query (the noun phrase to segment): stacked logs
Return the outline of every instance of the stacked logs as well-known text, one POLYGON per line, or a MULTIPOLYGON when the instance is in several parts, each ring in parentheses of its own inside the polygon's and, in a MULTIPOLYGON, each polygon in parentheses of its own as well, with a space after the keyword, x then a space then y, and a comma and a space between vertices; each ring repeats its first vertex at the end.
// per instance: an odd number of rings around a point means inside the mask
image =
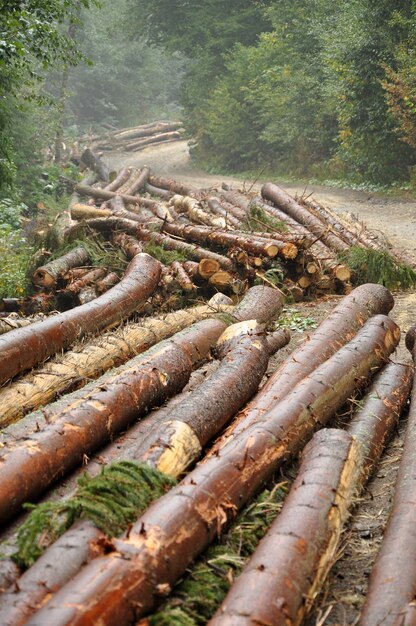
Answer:
POLYGON ((133 127, 126 128, 110 132, 101 137, 95 136, 91 138, 86 137, 91 143, 95 150, 119 150, 136 152, 142 150, 148 146, 155 146, 183 139, 183 134, 184 130, 181 122, 171 121, 158 121, 151 123, 133 127))

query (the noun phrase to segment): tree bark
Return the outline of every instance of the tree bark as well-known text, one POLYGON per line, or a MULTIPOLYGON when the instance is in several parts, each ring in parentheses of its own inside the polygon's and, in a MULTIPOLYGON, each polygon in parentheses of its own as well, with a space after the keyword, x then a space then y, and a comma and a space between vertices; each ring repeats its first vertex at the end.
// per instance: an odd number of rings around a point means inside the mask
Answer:
POLYGON ((139 126, 134 129, 130 129, 123 131, 118 131, 112 135, 119 140, 125 141, 142 137, 146 137, 163 132, 167 132, 176 130, 182 126, 182 122, 158 122, 150 124, 139 126))
POLYGON ((176 239, 174 239, 162 233, 151 231, 143 227, 141 227, 137 232, 138 238, 147 241, 152 241, 168 250, 176 250, 184 253, 192 259, 199 261, 206 258, 216 260, 225 271, 233 271, 233 264, 231 260, 224 256, 207 249, 176 239))
POLYGON ((290 356, 272 375, 256 397, 234 421, 229 430, 230 437, 236 435, 244 430, 251 424, 262 419, 264 414, 276 403, 280 402, 293 387, 334 354, 346 343, 352 339, 360 327, 373 315, 381 313, 387 314, 393 307, 394 301, 390 292, 384 287, 380 285, 366 284, 358 287, 342 300, 304 343, 295 350, 290 356))
POLYGON ((101 280, 97 282, 95 286, 97 295, 101 295, 119 283, 120 279, 118 275, 114 272, 110 272, 101 280))
POLYGON ((110 183, 104 187, 104 190, 112 192, 116 191, 130 179, 132 173, 131 168, 122 168, 119 172, 115 179, 110 183))
POLYGON ((169 589, 184 572, 188 564, 206 547, 225 525, 230 517, 257 491, 261 484, 270 478, 281 462, 300 448, 313 435, 313 430, 323 425, 346 400, 388 356, 398 343, 399 337, 398 327, 388 317, 379 316, 369 321, 353 340, 307 378, 281 403, 273 408, 261 423, 253 425, 248 432, 228 442, 223 450, 201 463, 176 487, 156 502, 137 520, 124 539, 114 541, 115 551, 90 563, 49 601, 32 619, 32 624, 60 626, 84 624, 99 619, 102 626, 132 624, 153 608, 158 594, 164 589, 169 589))
POLYGON ((277 625, 301 624, 310 611, 331 566, 334 562, 344 524, 355 496, 367 479, 380 457, 386 441, 391 434, 405 405, 412 384, 412 367, 391 363, 380 373, 349 428, 348 433, 338 430, 325 429, 315 434, 303 453, 300 470, 281 512, 226 597, 213 619, 209 622, 210 626, 230 625, 241 626, 257 623, 277 625))
POLYGON ((348 250, 349 246, 320 221, 319 219, 315 217, 306 209, 290 196, 280 187, 271 183, 267 183, 263 186, 261 191, 263 198, 272 202, 290 216, 304 226, 330 248, 337 252, 343 252, 348 250))
POLYGON ((99 381, 93 383, 42 410, 37 421, 40 430, 31 433, 29 438, 10 442, 1 449, 0 484, 0 519, 4 521, 16 513, 24 502, 35 499, 54 482, 82 462, 83 458, 103 445, 145 413, 154 403, 160 403, 183 388, 188 380, 195 361, 204 358, 225 327, 225 323, 219 320, 203 320, 172 339, 167 340, 102 377, 99 381))
POLYGON ((250 234, 239 235, 225 230, 220 230, 204 226, 197 226, 185 224, 180 224, 164 223, 163 230, 169 234, 181 237, 188 240, 203 244, 210 244, 219 247, 227 248, 234 247, 240 248, 256 256, 264 256, 269 258, 273 258, 277 256, 286 260, 296 258, 298 253, 298 249, 294 244, 273 239, 267 240, 253 238, 250 234))
POLYGON ((167 141, 171 141, 173 139, 177 140, 181 139, 181 134, 177 131, 173 131, 171 132, 161 133, 153 136, 129 143, 123 144, 123 149, 127 151, 135 151, 152 144, 159 143, 167 141))
MULTIPOLYGON (((416 453, 416 388, 414 384, 412 393, 403 452, 396 484, 392 509, 383 538, 381 548, 370 576, 368 594, 362 611, 360 623, 364 626, 396 626, 400 624, 410 624, 414 618, 413 612, 409 606, 415 598, 416 590, 416 543, 414 539, 414 531, 416 524, 416 453)), ((416 327, 414 326, 407 332, 406 345, 412 353, 413 360, 416 361, 415 338, 416 327)))
POLYGON ((199 190, 192 186, 184 183, 179 182, 173 179, 169 179, 161 177, 157 177, 152 175, 149 178, 149 183, 154 186, 159 188, 166 189, 180 195, 185 196, 191 196, 195 193, 198 193, 199 190))
POLYGON ((139 254, 131 261, 124 276, 118 285, 101 296, 93 302, 33 324, 28 327, 15 330, 0 338, 0 382, 5 382, 19 373, 32 367, 60 350, 67 348, 77 340, 88 335, 99 333, 102 329, 115 324, 127 317, 144 303, 157 286, 160 275, 160 263, 146 254, 139 254))
POLYGON ((86 148, 81 156, 81 162, 85 164, 88 168, 97 174, 102 181, 109 183, 109 171, 107 166, 102 162, 100 158, 93 153, 90 148, 86 148))
POLYGON ((198 200, 189 196, 183 196, 176 194, 171 198, 170 203, 178 212, 186 212, 191 220, 199 224, 201 223, 206 225, 224 229, 226 226, 226 222, 224 218, 213 215, 203 210, 198 200))
POLYGON ((155 205, 156 201, 141 197, 122 193, 114 192, 81 184, 76 184, 75 190, 79 193, 86 196, 90 196, 94 198, 108 200, 119 197, 127 204, 139 205, 145 207, 150 206, 150 207, 155 205))
POLYGON ((218 199, 214 197, 207 198, 207 204, 211 212, 225 219, 225 222, 227 226, 237 229, 241 229, 242 225, 241 220, 236 217, 230 212, 222 206, 218 199))
POLYGON ((149 177, 150 173, 150 167, 144 166, 137 177, 130 186, 126 189, 125 194, 134 196, 137 193, 144 187, 149 177))

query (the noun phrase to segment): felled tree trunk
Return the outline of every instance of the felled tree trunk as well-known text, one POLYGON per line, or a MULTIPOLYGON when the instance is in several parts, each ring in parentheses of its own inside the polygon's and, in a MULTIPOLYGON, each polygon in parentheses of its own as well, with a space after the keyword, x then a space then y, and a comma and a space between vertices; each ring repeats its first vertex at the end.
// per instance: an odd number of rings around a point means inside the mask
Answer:
POLYGON ((153 200, 123 193, 114 192, 81 184, 77 184, 75 188, 77 192, 83 195, 98 199, 109 200, 119 197, 127 204, 146 206, 152 206, 157 203, 153 200))
MULTIPOLYGON (((395 487, 393 504, 379 553, 370 576, 368 593, 360 619, 361 626, 397 626, 401 624, 408 626, 414 623, 415 616, 411 606, 416 594, 416 544, 414 540, 414 531, 416 523, 416 500, 415 496, 416 486, 416 389, 414 385, 412 393, 403 452, 395 487)), ((411 351, 414 362, 416 358, 415 340, 416 328, 414 325, 408 332, 406 338, 406 345, 411 351)))
POLYGON ((138 238, 145 241, 152 241, 168 250, 176 250, 184 253, 190 258, 199 261, 203 259, 212 259, 218 262, 223 269, 227 271, 233 271, 233 266, 232 261, 226 257, 201 247, 196 246, 187 242, 172 238, 162 233, 151 231, 143 227, 141 227, 137 232, 138 238))
POLYGON ((163 132, 167 132, 176 130, 183 125, 179 122, 162 122, 158 123, 154 123, 147 125, 140 126, 134 129, 130 129, 125 131, 114 133, 114 137, 120 140, 125 141, 142 137, 146 137, 163 132))
POLYGON ((298 253, 298 249, 293 243, 272 239, 268 240, 264 239, 255 238, 248 234, 244 236, 229 231, 216 229, 208 227, 185 224, 170 224, 163 224, 163 230, 169 234, 182 237, 186 240, 204 244, 212 244, 216 246, 228 248, 233 247, 241 248, 249 253, 258 256, 265 256, 271 258, 278 256, 285 259, 295 259, 298 253))
POLYGON ((119 277, 115 272, 110 272, 101 280, 97 281, 95 286, 97 295, 101 295, 119 283, 119 277))
POLYGON ((207 204, 211 212, 225 219, 226 224, 234 228, 241 228, 242 224, 240 220, 222 206, 218 199, 214 197, 207 198, 207 204))
POLYGON ((177 181, 173 179, 167 179, 162 177, 158 177, 151 175, 149 178, 149 183, 154 186, 160 188, 169 190, 174 192, 183 196, 188 196, 198 192, 199 190, 192 186, 177 181))
POLYGON ((205 224, 206 225, 224 229, 226 226, 226 222, 224 218, 213 215, 203 210, 198 200, 189 196, 183 196, 176 194, 171 198, 170 203, 175 209, 177 211, 181 213, 185 212, 193 222, 205 224))
POLYGON ((142 168, 142 169, 137 177, 130 186, 126 189, 125 193, 132 196, 139 192, 146 183, 149 177, 150 173, 150 168, 146 166, 142 168))
POLYGON ((174 274, 179 285, 182 290, 189 294, 195 292, 196 286, 194 285, 181 264, 177 261, 174 261, 171 266, 174 274))
POLYGON ((104 218, 109 217, 113 214, 110 210, 106 209, 99 209, 95 207, 80 203, 77 202, 70 205, 70 213, 72 217, 78 220, 98 218, 104 218))
POLYGON ((114 180, 110 183, 104 187, 104 190, 115 192, 130 179, 131 173, 131 168, 122 168, 114 180))
POLYGON ((85 164, 88 168, 94 172, 105 182, 109 182, 109 171, 107 166, 102 162, 100 158, 93 153, 90 148, 86 148, 81 156, 81 162, 85 164))
POLYGON ((158 143, 162 143, 166 141, 170 141, 173 139, 178 140, 181 138, 181 134, 177 131, 171 131, 173 132, 161 133, 140 140, 125 144, 123 147, 125 151, 133 151, 138 150, 150 145, 158 143))
POLYGON ((241 626, 257 623, 277 625, 300 624, 310 611, 336 555, 343 527, 354 499, 379 459, 387 439, 391 434, 405 405, 411 386, 413 369, 408 366, 392 363, 383 370, 364 399, 364 404, 355 417, 347 432, 325 429, 315 435, 304 451, 298 475, 281 512, 262 541, 209 624, 215 626, 230 624, 241 626))
POLYGON ((120 626, 132 623, 153 608, 158 594, 169 589, 184 572, 189 562, 199 554, 221 530, 237 509, 241 507, 276 470, 283 459, 296 452, 313 433, 314 429, 324 424, 360 384, 385 360, 398 342, 399 332, 395 323, 382 315, 369 321, 351 342, 301 383, 283 402, 273 408, 261 423, 253 425, 247 432, 229 442, 223 450, 201 463, 175 488, 152 505, 137 521, 124 539, 114 541, 115 551, 93 561, 47 603, 34 617, 35 622, 47 626, 85 624, 99 616, 102 626, 116 623, 120 626))
POLYGON ((33 324, 28 327, 15 330, 0 338, 0 381, 3 382, 32 367, 60 350, 68 348, 71 344, 85 336, 97 333, 104 328, 116 324, 139 308, 156 288, 160 275, 160 263, 146 254, 139 254, 131 261, 123 278, 118 285, 101 296, 93 302, 33 324))
POLYGON ((335 234, 328 230, 328 228, 317 218, 290 196, 283 189, 276 185, 271 183, 267 183, 263 186, 261 191, 263 198, 272 202, 281 209, 290 215, 294 219, 305 226, 317 237, 329 247, 337 252, 343 252, 348 250, 349 246, 335 234))
POLYGON ((195 361, 204 357, 226 326, 224 322, 217 320, 205 320, 182 332, 174 338, 156 346, 143 355, 137 357, 81 390, 43 409, 38 420, 39 430, 30 434, 30 438, 11 442, 1 449, 0 486, 0 519, 4 520, 10 518, 24 502, 35 499, 54 482, 82 462, 83 458, 107 442, 115 435, 125 429, 155 403, 161 403, 170 396, 181 390, 188 380, 195 361))
POLYGON ((243 413, 236 418, 230 428, 229 433, 233 436, 246 429, 250 424, 262 419, 263 415, 275 404, 281 401, 291 391, 293 387, 331 356, 353 337, 366 320, 373 315, 381 313, 387 314, 393 307, 394 301, 390 292, 382 285, 366 284, 358 287, 342 300, 306 341, 293 352, 290 356, 271 376, 260 392, 246 408, 243 413))

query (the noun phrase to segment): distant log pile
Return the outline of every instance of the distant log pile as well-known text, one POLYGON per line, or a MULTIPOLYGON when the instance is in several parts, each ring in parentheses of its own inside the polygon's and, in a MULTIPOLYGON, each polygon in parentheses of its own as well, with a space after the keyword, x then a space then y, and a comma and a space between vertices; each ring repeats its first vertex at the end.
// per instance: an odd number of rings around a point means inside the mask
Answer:
MULTIPOLYGON (((352 505, 375 467, 411 392, 414 366, 388 362, 400 339, 400 330, 388 315, 395 301, 383 284, 360 284, 365 268, 351 261, 350 250, 359 250, 362 260, 385 259, 384 272, 396 270, 395 280, 413 279, 413 271, 369 234, 308 199, 294 199, 276 185, 266 182, 259 195, 230 189, 198 189, 184 182, 157 176, 148 169, 125 168, 112 177, 98 155, 88 149, 82 158, 93 174, 74 186, 68 212, 56 217, 32 275, 34 296, 0 301, 0 383, 9 383, 0 389, 0 516, 7 540, 0 563, 0 623, 6 626, 98 624, 116 626, 299 624, 311 611, 336 555, 352 505), (274 327, 286 300, 338 293, 344 295, 318 328, 273 367, 270 358, 290 342, 290 332, 274 327), (301 462, 291 489, 282 488, 280 470, 300 456, 301 462), (334 418, 348 406, 354 415, 347 428, 335 427, 334 418), (30 513, 24 505, 41 500, 30 513), (257 495, 267 484, 267 496, 257 495)), ((413 476, 413 400, 405 462, 384 551, 374 572, 365 614, 367 624, 392 623, 402 614, 412 623, 415 585, 414 549, 405 550, 411 536, 413 476), (390 575, 388 590, 380 600, 380 582, 390 575), (390 554, 394 549, 405 560, 402 569, 390 554)), ((143 141, 142 128, 117 132, 118 141, 143 141)), ((407 337, 415 359, 414 332, 407 337)))
POLYGON ((169 121, 160 121, 152 123, 110 132, 101 137, 93 137, 91 143, 94 150, 115 150, 136 152, 141 150, 148 146, 155 146, 166 143, 169 143, 183 139, 183 128, 181 122, 169 121))

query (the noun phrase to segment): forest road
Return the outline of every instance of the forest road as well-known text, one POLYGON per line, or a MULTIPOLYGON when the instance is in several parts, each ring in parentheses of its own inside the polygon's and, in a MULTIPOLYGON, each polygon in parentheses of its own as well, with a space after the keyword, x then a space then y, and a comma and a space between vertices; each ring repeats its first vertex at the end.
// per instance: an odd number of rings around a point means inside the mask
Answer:
MULTIPOLYGON (((391 505, 397 471, 401 455, 405 425, 403 420, 398 432, 386 450, 374 475, 360 499, 346 528, 336 562, 329 575, 321 595, 310 617, 305 626, 352 626, 358 623, 360 611, 365 599, 369 575, 379 548, 391 505)), ((318 202, 340 213, 348 212, 352 213, 380 236, 385 237, 397 248, 404 251, 416 260, 416 202, 402 198, 387 198, 375 193, 334 188, 317 185, 287 184, 282 182, 281 186, 293 195, 313 196, 318 202)), ((139 153, 117 152, 106 154, 104 158, 114 170, 126 166, 150 166, 157 175, 176 178, 200 188, 219 187, 225 182, 239 188, 259 190, 265 180, 261 179, 255 183, 229 176, 211 175, 194 168, 190 161, 187 142, 182 141, 145 149, 139 153)), ((410 356, 404 345, 404 336, 409 327, 416 322, 416 291, 398 291, 394 293, 395 305, 391 315, 401 328, 402 334, 400 345, 393 359, 399 361, 410 361, 410 356)), ((341 297, 334 297, 311 303, 300 303, 296 306, 301 316, 311 316, 318 322, 330 311, 341 297)), ((295 332, 291 345, 280 354, 282 359, 302 337, 295 332)))

